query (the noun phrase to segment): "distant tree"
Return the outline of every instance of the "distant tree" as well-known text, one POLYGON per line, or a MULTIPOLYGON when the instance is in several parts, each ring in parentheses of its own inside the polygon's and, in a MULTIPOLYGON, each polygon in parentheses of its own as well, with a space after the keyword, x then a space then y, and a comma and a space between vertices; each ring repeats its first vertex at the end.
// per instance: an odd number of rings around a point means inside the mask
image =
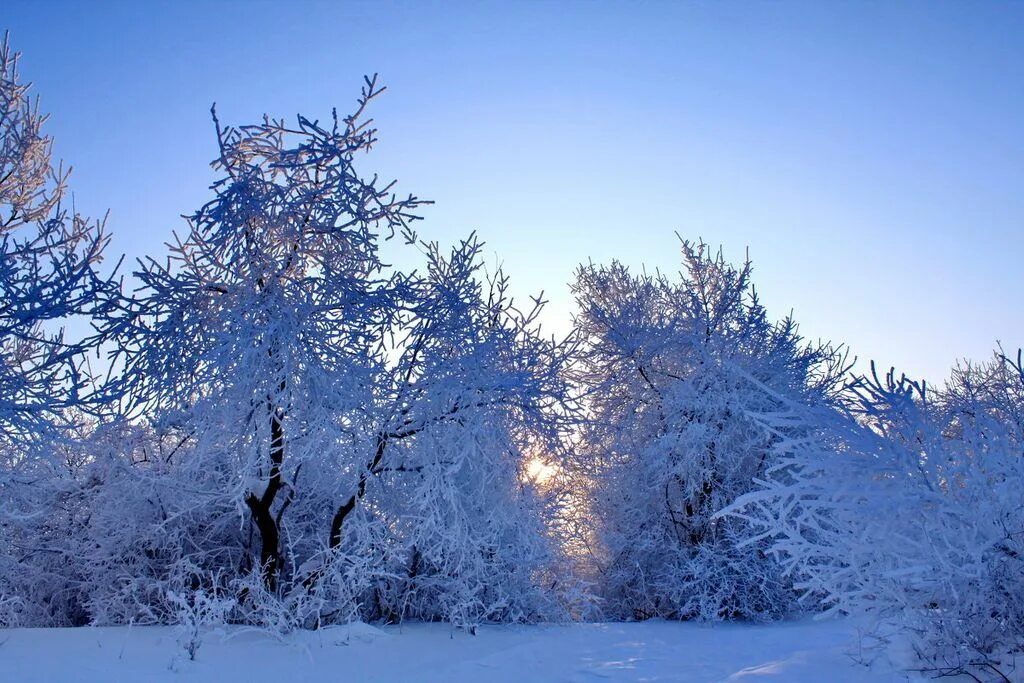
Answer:
POLYGON ((613 618, 754 619, 777 617, 791 610, 794 596, 788 580, 765 553, 766 544, 741 545, 747 531, 742 521, 717 519, 714 515, 750 489, 773 465, 772 448, 775 438, 751 417, 751 412, 769 410, 775 401, 757 387, 769 385, 796 401, 818 401, 830 396, 843 369, 842 356, 829 347, 804 345, 791 318, 771 323, 753 288, 749 260, 737 269, 703 243, 682 242, 684 270, 680 283, 663 276, 634 275, 622 264, 580 267, 574 288, 579 310, 575 323, 585 346, 576 377, 587 393, 590 418, 583 434, 578 470, 582 486, 589 486, 589 512, 598 528, 591 543, 608 615, 613 618))

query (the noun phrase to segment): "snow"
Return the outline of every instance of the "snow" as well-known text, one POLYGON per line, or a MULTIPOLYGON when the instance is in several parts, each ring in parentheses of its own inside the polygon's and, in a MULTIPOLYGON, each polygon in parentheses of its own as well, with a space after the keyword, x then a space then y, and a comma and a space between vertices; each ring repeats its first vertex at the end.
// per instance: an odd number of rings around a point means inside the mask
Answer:
POLYGON ((173 627, 13 629, 0 632, 0 680, 20 683, 95 682, 109 683, 247 681, 323 682, 337 680, 388 683, 459 683, 478 680, 494 683, 633 681, 657 682, 844 683, 908 681, 883 654, 869 666, 857 662, 856 626, 850 621, 807 621, 760 626, 663 622, 479 627, 476 636, 440 623, 419 623, 379 628, 363 624, 295 632, 281 639, 243 627, 207 634, 194 662, 187 659, 173 627))

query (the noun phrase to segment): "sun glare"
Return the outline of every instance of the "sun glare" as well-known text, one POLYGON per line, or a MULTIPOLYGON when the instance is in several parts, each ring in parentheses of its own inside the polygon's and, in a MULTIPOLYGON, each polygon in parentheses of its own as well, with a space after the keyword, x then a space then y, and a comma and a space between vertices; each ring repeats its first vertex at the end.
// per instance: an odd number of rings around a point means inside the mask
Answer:
POLYGON ((556 472, 556 466, 548 463, 543 459, 539 457, 534 457, 527 462, 525 467, 524 478, 528 481, 540 485, 544 485, 553 477, 556 472))

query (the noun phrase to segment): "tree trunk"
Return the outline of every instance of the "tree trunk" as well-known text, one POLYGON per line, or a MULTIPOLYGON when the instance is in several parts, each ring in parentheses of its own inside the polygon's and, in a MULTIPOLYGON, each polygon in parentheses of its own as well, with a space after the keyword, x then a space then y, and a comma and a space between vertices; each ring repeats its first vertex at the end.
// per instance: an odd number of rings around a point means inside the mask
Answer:
POLYGON ((283 412, 268 405, 271 416, 270 477, 262 496, 257 497, 253 492, 246 497, 246 502, 260 536, 261 545, 260 558, 261 571, 266 587, 272 592, 277 590, 278 576, 281 565, 279 525, 272 513, 272 507, 278 492, 282 487, 282 469, 285 447, 284 443, 283 412))
POLYGON ((357 502, 365 496, 367 481, 370 476, 375 473, 383 458, 389 438, 388 434, 382 433, 377 435, 374 457, 361 474, 358 483, 356 493, 349 497, 338 509, 332 519, 329 541, 329 547, 334 548, 340 545, 342 538, 343 525, 346 518, 354 509, 357 502))

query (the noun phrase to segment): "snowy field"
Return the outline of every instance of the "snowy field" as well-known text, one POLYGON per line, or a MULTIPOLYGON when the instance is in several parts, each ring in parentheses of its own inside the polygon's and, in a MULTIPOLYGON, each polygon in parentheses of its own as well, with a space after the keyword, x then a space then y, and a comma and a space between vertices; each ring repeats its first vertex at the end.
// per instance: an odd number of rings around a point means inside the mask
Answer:
POLYGON ((282 641, 249 629, 208 635, 193 662, 177 644, 173 627, 46 629, 17 629, 0 632, 0 681, 7 683, 106 683, 247 681, 330 682, 505 682, 668 681, 691 682, 839 683, 908 681, 883 654, 868 666, 857 663, 856 630, 849 622, 801 622, 765 626, 658 622, 545 626, 497 626, 480 628, 476 637, 441 624, 418 624, 378 628, 362 624, 294 634, 282 641))

